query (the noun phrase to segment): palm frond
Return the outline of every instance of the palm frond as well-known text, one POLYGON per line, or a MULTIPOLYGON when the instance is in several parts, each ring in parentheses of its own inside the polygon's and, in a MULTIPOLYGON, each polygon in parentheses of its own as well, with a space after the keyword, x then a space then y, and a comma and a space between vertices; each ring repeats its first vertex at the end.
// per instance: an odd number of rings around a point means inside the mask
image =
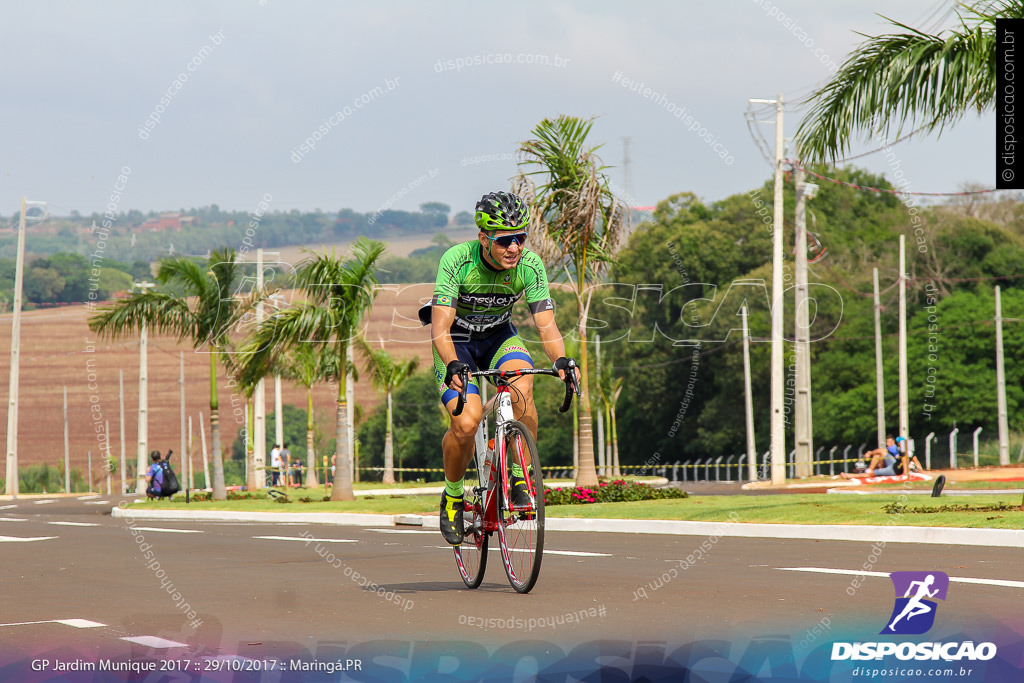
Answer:
POLYGON ((833 160, 846 152, 857 135, 875 135, 883 139, 899 134, 907 127, 939 132, 960 119, 970 110, 980 112, 993 107, 996 81, 995 44, 995 17, 1024 17, 1024 1, 1016 0, 1002 4, 988 13, 971 10, 976 19, 971 26, 961 17, 961 28, 945 37, 925 33, 891 20, 893 25, 908 32, 867 38, 850 56, 826 85, 809 97, 814 106, 801 122, 797 132, 801 157, 810 162, 833 160))
POLYGON ((603 274, 628 229, 629 210, 616 199, 603 172, 605 167, 596 153, 597 147, 587 148, 585 142, 594 121, 563 115, 554 120, 544 119, 534 129, 535 139, 520 143, 520 156, 522 163, 537 170, 522 173, 515 179, 515 187, 530 196, 535 207, 531 220, 532 226, 540 237, 531 246, 552 270, 569 272, 573 277, 586 279, 603 274))
POLYGON ((167 293, 146 291, 118 301, 108 306, 102 307, 89 317, 88 327, 102 338, 114 339, 139 332, 144 324, 152 331, 176 336, 180 340, 186 337, 191 337, 194 329, 194 316, 186 301, 167 293))
POLYGON ((301 263, 297 271, 296 279, 310 299, 276 312, 256 326, 236 351, 239 381, 246 385, 253 384, 268 374, 283 353, 300 345, 307 344, 323 357, 335 357, 330 363, 322 359, 319 371, 336 380, 345 374, 349 367, 344 353, 355 338, 365 312, 371 304, 376 293, 376 262, 385 250, 383 243, 360 238, 354 245, 352 256, 344 261, 339 260, 333 252, 313 254, 301 263))

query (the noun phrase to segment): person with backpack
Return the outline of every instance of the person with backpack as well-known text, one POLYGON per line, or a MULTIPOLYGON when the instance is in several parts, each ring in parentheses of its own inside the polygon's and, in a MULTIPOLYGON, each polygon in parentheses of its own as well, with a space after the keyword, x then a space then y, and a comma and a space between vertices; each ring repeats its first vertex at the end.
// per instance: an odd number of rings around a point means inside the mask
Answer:
POLYGON ((147 487, 147 496, 151 499, 160 499, 164 497, 170 497, 181 490, 174 472, 170 469, 169 459, 174 450, 168 450, 166 458, 162 458, 159 451, 153 450, 150 455, 152 463, 146 475, 147 487))

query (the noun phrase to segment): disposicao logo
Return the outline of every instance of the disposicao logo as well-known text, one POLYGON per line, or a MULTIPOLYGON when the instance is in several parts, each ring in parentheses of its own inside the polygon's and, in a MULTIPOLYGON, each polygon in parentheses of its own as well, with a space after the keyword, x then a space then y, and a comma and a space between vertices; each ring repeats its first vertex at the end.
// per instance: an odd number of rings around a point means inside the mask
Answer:
POLYGON ((937 603, 933 598, 945 601, 949 585, 949 575, 939 571, 900 571, 889 574, 894 586, 896 597, 893 611, 886 626, 879 634, 921 635, 932 629, 937 609, 937 603))
MULTIPOLYGON (((895 602, 891 615, 879 635, 920 635, 929 631, 934 624, 938 604, 936 600, 945 600, 949 586, 949 576, 939 571, 903 571, 890 573, 890 578, 895 588, 895 602)), ((996 657, 997 647, 991 642, 975 643, 971 641, 955 642, 833 642, 831 657, 832 661, 847 660, 879 660, 893 655, 900 660, 986 661, 996 657)))

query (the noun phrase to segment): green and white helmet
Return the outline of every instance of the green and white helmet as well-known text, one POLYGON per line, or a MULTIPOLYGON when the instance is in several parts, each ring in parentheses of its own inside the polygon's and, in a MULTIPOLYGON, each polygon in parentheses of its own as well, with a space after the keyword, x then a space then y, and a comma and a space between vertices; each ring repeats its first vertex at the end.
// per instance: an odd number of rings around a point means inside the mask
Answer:
POLYGON ((480 230, 489 231, 527 231, 529 227, 530 215, 529 205, 518 196, 508 192, 499 191, 486 194, 476 203, 475 221, 480 230))

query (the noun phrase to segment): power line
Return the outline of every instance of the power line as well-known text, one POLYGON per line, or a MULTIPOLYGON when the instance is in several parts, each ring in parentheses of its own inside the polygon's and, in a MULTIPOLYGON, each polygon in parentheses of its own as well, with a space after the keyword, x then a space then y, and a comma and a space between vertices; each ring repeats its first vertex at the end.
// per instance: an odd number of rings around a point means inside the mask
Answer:
POLYGON ((992 193, 1000 191, 999 189, 988 189, 972 191, 952 192, 920 192, 904 191, 864 186, 832 178, 819 174, 804 167, 799 161, 792 159, 787 159, 786 162, 795 167, 801 168, 805 172, 819 179, 855 189, 871 191, 877 193, 885 193, 900 196, 966 196, 992 193))

